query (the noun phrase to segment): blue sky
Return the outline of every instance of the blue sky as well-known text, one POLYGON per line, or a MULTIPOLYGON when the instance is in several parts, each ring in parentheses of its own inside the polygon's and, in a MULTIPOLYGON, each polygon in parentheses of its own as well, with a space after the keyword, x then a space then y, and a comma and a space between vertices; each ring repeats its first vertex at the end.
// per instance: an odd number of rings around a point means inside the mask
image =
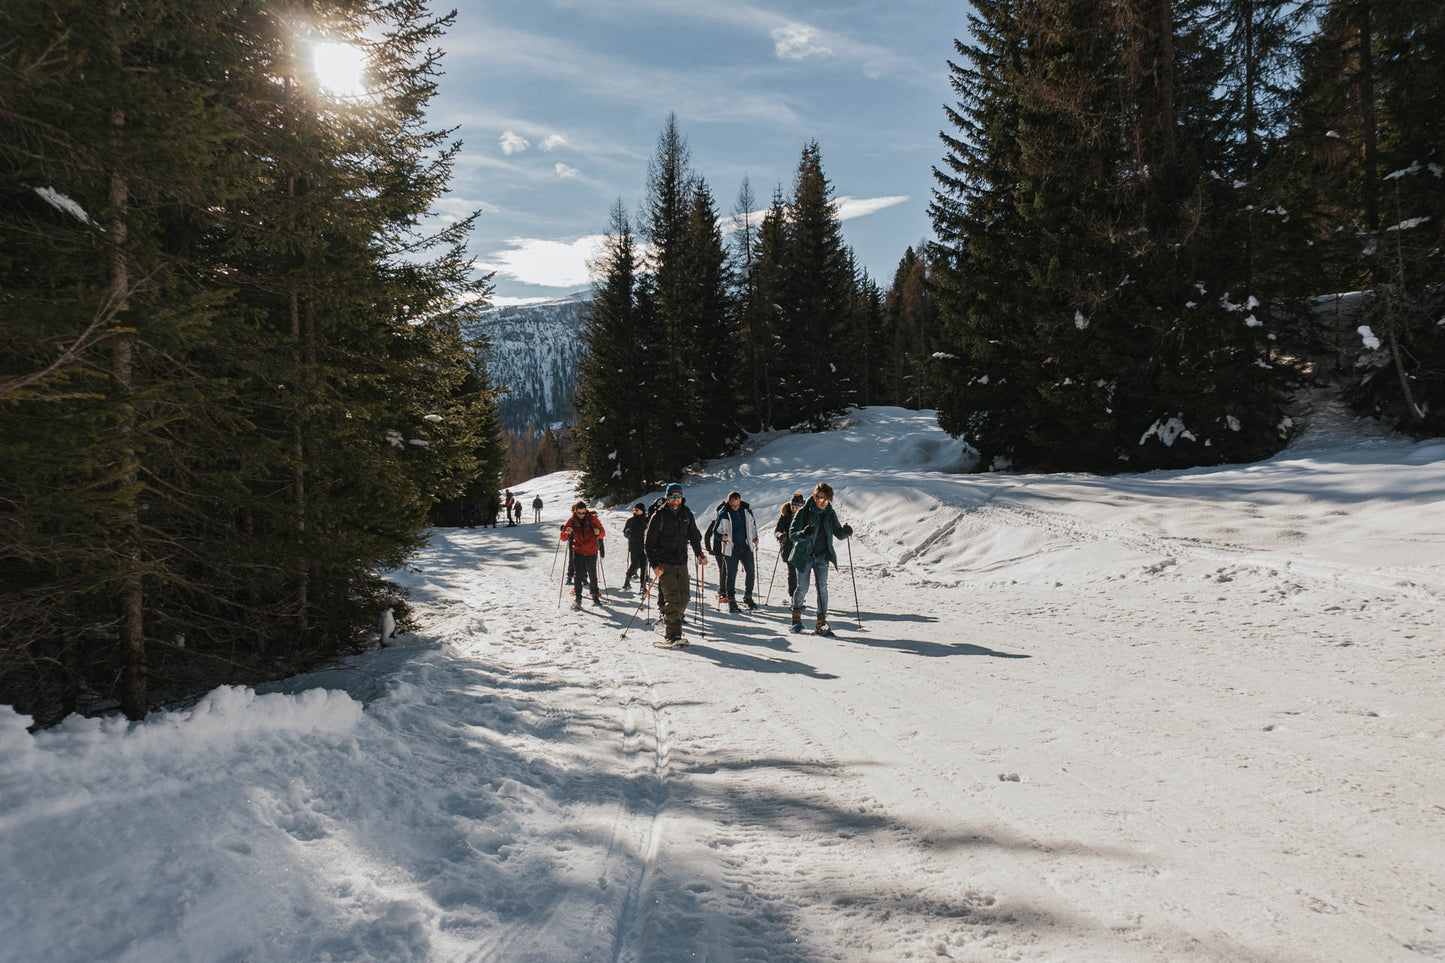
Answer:
POLYGON ((556 296, 587 287, 583 264, 618 197, 634 213, 644 193, 647 167, 668 114, 674 112, 692 152, 693 167, 709 184, 721 215, 732 214, 745 175, 763 207, 778 184, 788 193, 802 147, 816 138, 836 197, 852 199, 841 208, 845 240, 880 283, 887 284, 906 247, 927 237, 931 168, 941 157, 942 104, 951 100, 946 62, 965 27, 966 5, 910 0, 879 2, 749 2, 673 0, 458 0, 458 21, 445 40, 444 77, 430 113, 433 124, 457 127, 464 146, 442 211, 453 217, 481 209, 469 249, 480 265, 494 272, 497 300, 556 296))

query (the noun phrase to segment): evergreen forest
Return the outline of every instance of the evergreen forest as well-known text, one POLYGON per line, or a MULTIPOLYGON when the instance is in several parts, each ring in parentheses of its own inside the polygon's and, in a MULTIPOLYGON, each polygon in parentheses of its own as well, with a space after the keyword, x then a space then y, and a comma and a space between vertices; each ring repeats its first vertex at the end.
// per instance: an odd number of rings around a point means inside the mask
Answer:
POLYGON ((979 469, 1130 471, 1256 460, 1278 451, 1297 429, 1291 407, 1300 390, 1327 380, 1361 412, 1420 436, 1445 430, 1445 139, 1445 8, 1428 0, 1143 0, 974 0, 956 42, 931 208, 935 237, 905 251, 886 289, 860 269, 843 240, 817 141, 805 144, 793 178, 762 205, 744 181, 731 217, 722 220, 673 117, 660 136, 636 217, 619 200, 612 211, 586 335, 590 353, 579 379, 577 448, 587 494, 626 497, 658 487, 698 461, 734 450, 743 433, 771 428, 821 430, 852 404, 936 408, 941 426, 977 451, 979 469))
POLYGON ((496 491, 505 454, 480 345, 464 341, 460 329, 488 293, 463 252, 469 221, 428 230, 428 213, 447 187, 457 143, 424 116, 440 75, 440 42, 449 23, 412 0, 320 0, 298 5, 209 0, 183 4, 108 4, 63 0, 8 0, 0 9, 0 580, 0 700, 45 722, 73 711, 120 707, 128 717, 214 684, 278 676, 376 636, 378 621, 406 619, 405 598, 381 576, 413 553, 440 505, 496 491), (327 91, 314 77, 309 58, 321 42, 364 52, 369 84, 364 94, 327 91))

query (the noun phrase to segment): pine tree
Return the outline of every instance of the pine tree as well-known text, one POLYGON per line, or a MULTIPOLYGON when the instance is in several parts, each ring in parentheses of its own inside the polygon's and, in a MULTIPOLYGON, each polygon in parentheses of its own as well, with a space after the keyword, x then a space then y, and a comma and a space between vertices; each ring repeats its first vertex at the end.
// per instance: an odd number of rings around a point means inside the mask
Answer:
POLYGON ((694 449, 701 458, 717 457, 734 450, 743 436, 740 412, 739 383, 746 371, 746 342, 739 334, 727 251, 717 213, 705 181, 698 179, 694 183, 682 249, 678 254, 690 283, 685 354, 693 371, 692 390, 696 393, 698 404, 694 449))
POLYGON ((641 329, 636 300, 637 250, 621 200, 614 207, 600 260, 593 268, 598 279, 586 311, 583 332, 584 348, 574 401, 579 417, 578 434, 582 493, 590 497, 626 497, 646 489, 656 469, 651 459, 652 385, 655 375, 649 333, 641 329))
POLYGON ((1328 5, 1302 55, 1299 87, 1293 106, 1289 136, 1290 155, 1304 173, 1298 204, 1314 216, 1313 247, 1330 290, 1368 290, 1365 312, 1347 325, 1351 332, 1362 323, 1372 331, 1368 345, 1352 336, 1344 363, 1364 373, 1349 395, 1358 408, 1418 434, 1439 434, 1445 424, 1445 338, 1437 321, 1445 306, 1440 295, 1442 219, 1445 214, 1445 160, 1439 147, 1442 124, 1441 85, 1445 77, 1438 45, 1445 31, 1439 6, 1417 1, 1385 6, 1362 0, 1337 0, 1328 5))
POLYGON ((775 408, 783 424, 805 423, 814 430, 821 430, 856 399, 848 373, 848 352, 853 346, 848 320, 854 279, 831 194, 831 186, 823 171, 820 148, 815 140, 804 147, 798 166, 793 195, 787 209, 786 286, 783 291, 778 327, 781 342, 775 408))

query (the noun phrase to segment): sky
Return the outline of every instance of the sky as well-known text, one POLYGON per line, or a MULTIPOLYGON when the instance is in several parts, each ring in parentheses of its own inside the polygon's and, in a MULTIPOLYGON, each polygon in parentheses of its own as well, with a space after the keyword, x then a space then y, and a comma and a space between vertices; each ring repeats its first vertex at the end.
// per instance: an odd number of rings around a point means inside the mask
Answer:
POLYGON ((312 674, 253 688, 226 686, 141 722, 77 716, 37 733, 7 705, 0 717, 0 960, 22 963, 320 960, 384 963, 615 961, 619 963, 956 960, 1128 963, 1312 960, 1423 963, 1445 955, 1445 638, 1445 439, 1411 442, 1316 398, 1308 427, 1274 458, 1254 464, 1108 476, 957 472, 970 460, 928 412, 863 408, 832 432, 767 435, 681 479, 690 504, 704 515, 735 487, 751 501, 762 533, 756 613, 690 609, 685 650, 654 648, 653 607, 622 587, 625 506, 599 508, 609 535, 601 603, 575 611, 563 600, 556 528, 576 495, 573 471, 531 479, 514 490, 544 498, 543 524, 439 530, 394 578, 410 592, 414 629, 312 674), (854 527, 830 579, 832 637, 792 633, 771 530, 781 502, 817 482, 824 464, 841 519, 854 527))
POLYGON ((442 213, 451 218, 481 210, 469 247, 480 268, 494 271, 496 302, 561 296, 588 286, 586 264, 618 198, 633 216, 644 194, 648 164, 669 114, 675 112, 696 172, 707 181, 721 215, 733 214, 744 177, 763 208, 777 186, 789 193, 802 148, 815 138, 840 207, 845 239, 874 279, 887 284, 906 248, 928 237, 932 166, 942 158, 943 104, 951 101, 946 62, 965 26, 966 5, 912 0, 830 3, 796 0, 773 3, 660 0, 458 0, 458 20, 444 41, 444 75, 429 115, 434 125, 455 126, 464 145, 442 213))

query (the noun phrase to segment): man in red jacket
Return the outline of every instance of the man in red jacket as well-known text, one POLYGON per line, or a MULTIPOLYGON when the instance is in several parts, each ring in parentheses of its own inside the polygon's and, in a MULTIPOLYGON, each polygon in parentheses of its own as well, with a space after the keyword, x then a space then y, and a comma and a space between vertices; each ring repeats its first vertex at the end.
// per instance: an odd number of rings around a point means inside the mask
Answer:
POLYGON ((597 515, 589 510, 585 501, 579 501, 574 504, 571 516, 561 529, 560 539, 571 542, 574 582, 574 609, 580 609, 584 584, 590 580, 591 596, 594 604, 601 604, 598 585, 597 564, 600 542, 606 533, 597 515))

